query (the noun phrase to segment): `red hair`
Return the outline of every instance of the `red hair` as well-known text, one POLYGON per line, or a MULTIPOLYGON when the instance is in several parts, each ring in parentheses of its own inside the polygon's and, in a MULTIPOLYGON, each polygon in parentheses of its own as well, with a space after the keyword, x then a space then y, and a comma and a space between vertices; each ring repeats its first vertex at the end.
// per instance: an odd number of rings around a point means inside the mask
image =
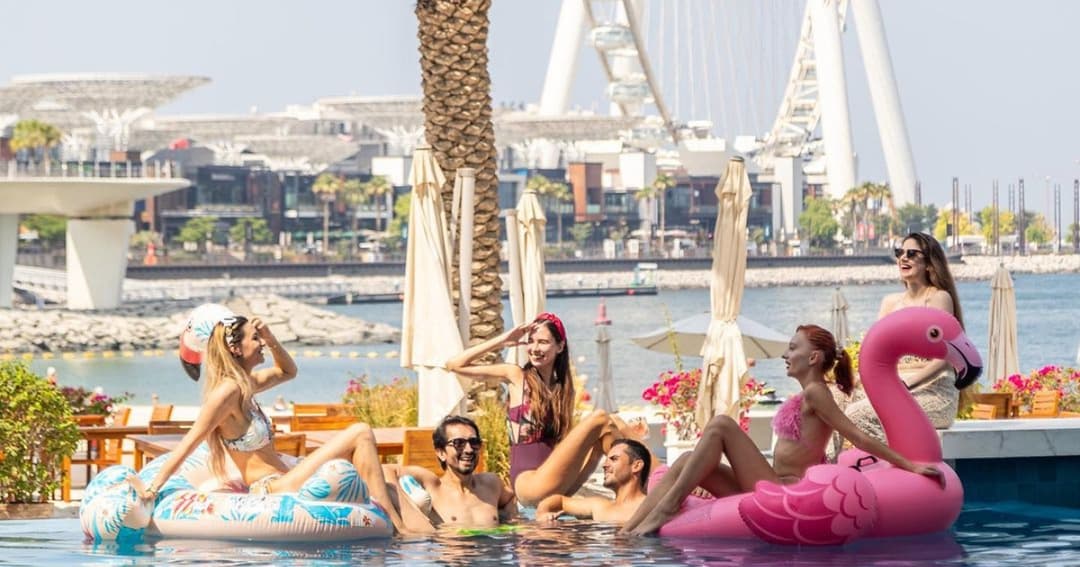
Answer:
POLYGON ((850 355, 846 350, 838 346, 832 333, 818 325, 801 325, 795 330, 802 333, 814 349, 823 352, 823 368, 827 371, 832 370, 839 388, 844 394, 850 394, 853 389, 853 373, 850 355))

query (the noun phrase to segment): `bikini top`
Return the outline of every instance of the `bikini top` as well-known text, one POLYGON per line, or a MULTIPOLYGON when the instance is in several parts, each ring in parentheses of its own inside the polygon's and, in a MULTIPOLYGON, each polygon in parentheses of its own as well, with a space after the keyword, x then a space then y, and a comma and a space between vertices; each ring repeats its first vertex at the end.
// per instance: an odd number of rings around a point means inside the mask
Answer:
POLYGON ((522 399, 521 404, 507 408, 507 419, 511 436, 511 445, 520 445, 538 443, 552 443, 554 439, 550 432, 550 428, 544 427, 542 423, 537 423, 533 414, 530 400, 531 390, 523 382, 522 393, 522 399))
POLYGON ((775 433, 779 438, 797 441, 801 440, 801 433, 802 417, 801 410, 803 399, 801 392, 790 398, 781 405, 774 416, 772 422, 772 427, 775 433))
POLYGON ((253 408, 249 414, 250 420, 248 430, 241 436, 234 439, 223 439, 223 445, 228 449, 239 452, 254 452, 268 445, 273 440, 273 428, 270 421, 263 412, 256 401, 252 400, 253 408))

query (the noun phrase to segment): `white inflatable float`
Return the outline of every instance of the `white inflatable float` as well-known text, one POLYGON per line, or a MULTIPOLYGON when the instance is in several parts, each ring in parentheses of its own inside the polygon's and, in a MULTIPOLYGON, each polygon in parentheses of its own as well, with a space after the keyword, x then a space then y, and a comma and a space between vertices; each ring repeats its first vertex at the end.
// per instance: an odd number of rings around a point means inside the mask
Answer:
MULTIPOLYGON (((96 543, 104 542, 137 543, 146 538, 187 538, 279 542, 343 541, 390 537, 393 532, 389 518, 383 510, 369 500, 366 486, 351 463, 341 458, 327 462, 295 493, 251 495, 239 481, 219 482, 212 473, 208 462, 209 452, 205 444, 196 449, 162 488, 153 503, 140 501, 131 477, 137 477, 145 484, 151 481, 168 456, 164 454, 137 473, 125 464, 109 467, 96 476, 87 487, 79 510, 83 532, 96 543)), ((240 477, 228 459, 230 479, 240 477)))

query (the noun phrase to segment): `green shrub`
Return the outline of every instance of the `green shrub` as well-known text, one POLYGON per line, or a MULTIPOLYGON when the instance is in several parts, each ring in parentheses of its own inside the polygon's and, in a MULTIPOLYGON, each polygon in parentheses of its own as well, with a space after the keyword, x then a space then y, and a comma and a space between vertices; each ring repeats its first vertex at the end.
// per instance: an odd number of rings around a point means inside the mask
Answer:
POLYGON ((418 385, 410 382, 407 378, 401 377, 394 378, 389 384, 369 385, 367 376, 363 375, 351 380, 342 399, 343 403, 353 406, 355 417, 374 428, 389 427, 416 427, 418 422, 418 385))
POLYGON ((73 454, 80 437, 76 424, 72 419, 72 408, 60 391, 32 372, 21 362, 0 362, 0 502, 11 503, 15 502, 24 503, 48 500, 60 483, 63 458, 73 454))
POLYGON ((484 457, 485 471, 498 474, 504 482, 509 483, 509 436, 507 426, 507 416, 505 404, 499 397, 497 390, 488 390, 476 394, 474 409, 471 416, 478 425, 484 444, 484 457))

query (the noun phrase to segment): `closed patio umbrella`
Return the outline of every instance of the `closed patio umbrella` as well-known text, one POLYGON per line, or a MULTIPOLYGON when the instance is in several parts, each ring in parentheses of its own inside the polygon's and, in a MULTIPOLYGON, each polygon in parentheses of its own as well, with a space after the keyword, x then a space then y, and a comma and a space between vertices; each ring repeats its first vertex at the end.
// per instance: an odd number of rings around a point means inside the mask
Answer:
POLYGON ((402 325, 401 367, 416 370, 419 380, 419 426, 433 426, 449 413, 456 413, 464 397, 462 380, 445 369, 445 362, 462 351, 463 346, 451 295, 451 250, 440 190, 446 180, 429 147, 415 149, 410 176, 412 188, 408 230, 402 325))
POLYGON ((598 309, 598 316, 594 323, 597 328, 597 336, 596 340, 598 359, 598 386, 595 404, 595 409, 602 409, 610 413, 617 411, 617 407, 614 395, 613 371, 610 356, 610 338, 608 332, 611 323, 606 314, 606 306, 602 300, 598 309))
POLYGON ((522 195, 516 208, 519 231, 520 261, 522 277, 522 289, 523 321, 515 321, 516 325, 532 321, 545 310, 546 295, 544 253, 546 224, 546 219, 535 190, 525 190, 522 195))
POLYGON ((837 344, 842 346, 846 344, 849 338, 848 315, 848 303, 838 286, 835 291, 832 298, 831 319, 831 329, 837 344))
POLYGON ((742 337, 737 321, 743 295, 746 258, 746 227, 748 204, 752 192, 743 157, 735 156, 729 160, 716 191, 718 199, 718 213, 713 235, 712 266, 710 289, 711 320, 701 352, 703 362, 696 414, 699 425, 704 426, 714 415, 727 415, 737 418, 739 393, 742 383, 749 373, 742 337))
POLYGON ((998 379, 1019 373, 1017 325, 1016 316, 1015 291, 1009 271, 1000 265, 991 281, 992 292, 991 296, 989 325, 988 329, 989 345, 988 379, 992 383, 998 379))

